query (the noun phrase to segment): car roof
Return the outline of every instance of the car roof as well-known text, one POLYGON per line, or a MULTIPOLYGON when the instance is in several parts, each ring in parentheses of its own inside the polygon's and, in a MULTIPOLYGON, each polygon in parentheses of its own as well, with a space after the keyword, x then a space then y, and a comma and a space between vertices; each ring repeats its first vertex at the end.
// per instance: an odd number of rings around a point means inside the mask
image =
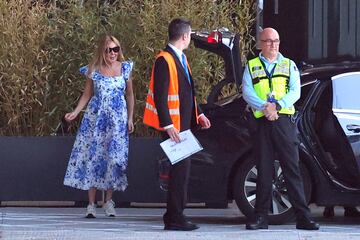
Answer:
POLYGON ((315 65, 311 65, 307 64, 305 65, 300 69, 302 82, 305 83, 303 82, 311 81, 315 79, 324 80, 322 81, 330 80, 332 76, 348 72, 355 72, 360 71, 360 61, 347 61, 345 62, 338 62, 330 63, 315 65))

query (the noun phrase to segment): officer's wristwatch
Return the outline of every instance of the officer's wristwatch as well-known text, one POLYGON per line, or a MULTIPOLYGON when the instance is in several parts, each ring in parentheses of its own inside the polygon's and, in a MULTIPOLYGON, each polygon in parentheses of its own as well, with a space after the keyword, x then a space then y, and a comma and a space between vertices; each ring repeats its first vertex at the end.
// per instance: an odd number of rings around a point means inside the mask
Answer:
POLYGON ((274 103, 276 104, 276 110, 279 111, 280 111, 282 107, 281 106, 278 102, 274 103))

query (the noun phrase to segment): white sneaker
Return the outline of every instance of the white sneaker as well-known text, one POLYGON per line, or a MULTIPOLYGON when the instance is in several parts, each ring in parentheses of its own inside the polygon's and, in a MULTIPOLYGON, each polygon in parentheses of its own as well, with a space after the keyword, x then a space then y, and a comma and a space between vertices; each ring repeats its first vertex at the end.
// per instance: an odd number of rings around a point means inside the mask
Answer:
POLYGON ((96 206, 93 202, 93 204, 89 204, 87 207, 86 216, 86 218, 96 218, 96 206))
POLYGON ((114 217, 116 216, 115 207, 115 203, 111 200, 107 201, 103 206, 103 208, 105 212, 106 216, 110 217, 114 217))

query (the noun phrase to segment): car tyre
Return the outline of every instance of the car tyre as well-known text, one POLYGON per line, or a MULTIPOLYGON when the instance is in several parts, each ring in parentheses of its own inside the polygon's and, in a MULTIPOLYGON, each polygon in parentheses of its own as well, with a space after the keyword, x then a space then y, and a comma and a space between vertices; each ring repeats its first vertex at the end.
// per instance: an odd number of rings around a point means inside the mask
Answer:
MULTIPOLYGON (((254 214, 254 210, 256 198, 256 192, 257 170, 254 161, 250 158, 243 162, 237 169, 233 183, 233 193, 235 201, 239 209, 246 217, 251 218, 254 214)), ((292 207, 287 195, 287 189, 286 189, 283 177, 282 170, 278 161, 275 161, 275 171, 276 177, 273 182, 273 203, 269 210, 268 220, 270 224, 282 224, 294 219, 295 215, 292 207)), ((307 202, 310 202, 311 190, 311 181, 309 172, 303 164, 300 164, 300 167, 304 185, 304 191, 307 202)))

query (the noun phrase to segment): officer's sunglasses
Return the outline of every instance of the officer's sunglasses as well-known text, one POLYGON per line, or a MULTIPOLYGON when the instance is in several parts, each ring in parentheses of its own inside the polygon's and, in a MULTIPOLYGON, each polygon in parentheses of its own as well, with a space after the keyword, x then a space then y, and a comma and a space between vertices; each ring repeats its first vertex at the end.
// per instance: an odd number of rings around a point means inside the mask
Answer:
POLYGON ((114 53, 118 53, 120 51, 120 47, 118 46, 111 48, 106 48, 105 51, 107 53, 111 53, 113 50, 114 53))

